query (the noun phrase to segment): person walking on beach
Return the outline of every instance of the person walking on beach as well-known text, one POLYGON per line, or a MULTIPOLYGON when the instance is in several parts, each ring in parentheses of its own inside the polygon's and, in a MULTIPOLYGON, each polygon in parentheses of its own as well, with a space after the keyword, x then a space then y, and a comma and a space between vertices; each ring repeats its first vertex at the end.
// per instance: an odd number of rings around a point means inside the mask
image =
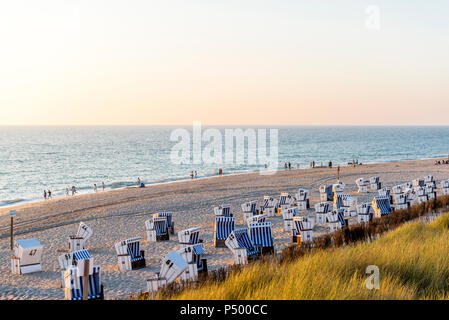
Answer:
POLYGON ((102 182, 102 187, 103 193, 105 190, 105 184, 106 183, 102 182))
POLYGON ((194 172, 192 171, 191 170, 190 176, 193 181, 194 176, 194 172))
POLYGON ((97 186, 98 185, 94 184, 94 192, 97 193, 97 186))
POLYGON ((66 197, 70 196, 69 195, 69 190, 67 186, 66 188, 66 197))
POLYGON ((195 179, 197 179, 197 171, 195 169, 195 179))
POLYGON ((44 199, 47 200, 47 193, 45 189, 44 192, 44 199))
POLYGON ((291 164, 292 163, 288 162, 288 169, 291 170, 291 164))
POLYGON ((75 186, 72 186, 72 196, 74 196, 76 192, 76 190, 75 186))
POLYGON ((337 171, 337 179, 339 182, 340 178, 340 166, 338 166, 337 171))
POLYGON ((49 189, 47 193, 48 195, 48 199, 51 199, 52 195, 51 197, 51 192, 49 189))
POLYGON ((138 187, 142 186, 141 185, 141 180, 139 176, 137 182, 138 187))

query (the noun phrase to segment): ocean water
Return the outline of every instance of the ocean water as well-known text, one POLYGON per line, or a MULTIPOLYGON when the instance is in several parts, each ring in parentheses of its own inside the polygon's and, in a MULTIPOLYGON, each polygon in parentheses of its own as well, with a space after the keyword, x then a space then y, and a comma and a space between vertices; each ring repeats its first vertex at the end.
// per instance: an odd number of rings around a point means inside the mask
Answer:
MULTIPOLYGON (((75 185, 79 193, 93 192, 93 183, 97 184, 100 191, 102 181, 106 182, 106 190, 134 186, 139 176, 147 185, 157 183, 188 179, 191 171, 196 169, 199 178, 215 175, 221 167, 224 174, 242 173, 259 170, 264 164, 213 164, 203 163, 194 165, 189 163, 175 164, 169 159, 172 149, 177 142, 169 139, 175 127, 0 127, 0 206, 9 206, 23 202, 43 199, 43 190, 51 190, 54 198, 65 196, 65 188, 75 185)), ((281 169, 285 162, 291 162, 293 167, 307 168, 311 161, 326 164, 331 160, 334 166, 346 164, 354 159, 364 163, 385 162, 422 159, 447 156, 449 152, 449 127, 275 127, 278 131, 278 165, 281 169)), ((215 127, 224 133, 225 127, 215 127)), ((191 132, 192 127, 184 127, 191 132)))

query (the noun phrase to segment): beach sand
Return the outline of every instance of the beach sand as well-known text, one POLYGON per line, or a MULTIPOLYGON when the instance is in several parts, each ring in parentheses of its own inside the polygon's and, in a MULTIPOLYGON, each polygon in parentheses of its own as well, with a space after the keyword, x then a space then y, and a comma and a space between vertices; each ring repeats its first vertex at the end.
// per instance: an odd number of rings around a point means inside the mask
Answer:
MULTIPOLYGON (((9 208, 0 208, 0 299, 64 299, 64 292, 60 286, 61 274, 57 257, 68 251, 68 236, 76 233, 79 222, 83 221, 93 229, 94 233, 86 245, 94 258, 95 264, 101 266, 106 299, 126 299, 131 292, 146 291, 146 278, 159 271, 161 258, 171 250, 179 248, 177 235, 170 235, 170 241, 147 243, 144 223, 153 213, 164 211, 174 211, 175 232, 192 227, 202 226, 201 237, 204 241, 209 270, 234 263, 232 253, 226 248, 213 248, 214 215, 213 206, 229 203, 239 226, 244 226, 241 208, 242 203, 252 200, 258 200, 258 206, 263 205, 263 196, 268 195, 279 198, 280 193, 287 192, 294 195, 299 187, 308 189, 312 208, 319 201, 318 187, 322 184, 336 183, 337 168, 323 168, 291 170, 282 170, 273 175, 261 175, 257 173, 224 176, 149 186, 143 189, 131 188, 25 204, 14 207, 17 211, 15 222, 15 239, 37 238, 44 247, 42 262, 43 272, 24 275, 12 275, 10 269, 9 208), (147 268, 119 273, 114 243, 135 236, 142 236, 142 247, 145 251, 147 268)), ((391 187, 397 184, 432 174, 438 182, 449 177, 449 165, 434 165, 435 159, 341 167, 340 179, 346 184, 345 192, 357 198, 359 203, 370 201, 377 193, 358 195, 355 180, 360 177, 379 176, 383 186, 391 187)), ((291 242, 291 234, 283 232, 282 216, 267 219, 272 222, 276 250, 280 250, 291 242)), ((315 236, 329 231, 327 225, 316 225, 315 236)), ((315 214, 313 208, 307 214, 315 214)))

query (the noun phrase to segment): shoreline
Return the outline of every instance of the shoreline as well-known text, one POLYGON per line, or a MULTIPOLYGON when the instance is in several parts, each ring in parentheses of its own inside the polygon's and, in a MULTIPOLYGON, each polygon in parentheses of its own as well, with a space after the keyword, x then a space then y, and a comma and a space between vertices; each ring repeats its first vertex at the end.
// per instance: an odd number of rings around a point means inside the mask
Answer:
MULTIPOLYGON (((94 192, 92 191, 84 192, 74 196, 60 196, 45 200, 40 199, 24 200, 19 201, 12 204, 0 205, 0 216, 4 215, 3 209, 13 210, 15 209, 19 209, 23 206, 27 206, 35 204, 40 204, 59 200, 70 199, 74 197, 82 197, 82 196, 99 194, 117 191, 132 189, 141 189, 137 186, 127 186, 115 188, 107 188, 103 191, 94 192)), ((184 182, 205 180, 204 179, 218 178, 226 176, 236 176, 245 175, 260 174, 260 170, 256 170, 254 171, 231 173, 225 173, 221 175, 218 174, 214 175, 199 176, 198 178, 191 179, 187 176, 186 178, 174 180, 167 179, 166 181, 145 183, 145 189, 154 186, 165 185, 184 182)), ((444 157, 430 157, 432 158, 427 158, 411 160, 391 160, 383 162, 366 162, 361 165, 373 165, 394 163, 401 162, 419 161, 428 160, 439 160, 443 159, 448 160, 444 157)), ((318 167, 312 168, 308 167, 300 168, 294 168, 290 170, 282 168, 274 171, 274 173, 286 171, 291 171, 321 169, 330 169, 326 166, 318 167)), ((340 165, 341 168, 348 167, 352 167, 349 163, 345 165, 340 165)), ((333 166, 332 169, 336 169, 339 165, 333 166)), ((15 200, 5 200, 6 202, 15 200)), ((112 182, 113 185, 116 182, 112 182)))

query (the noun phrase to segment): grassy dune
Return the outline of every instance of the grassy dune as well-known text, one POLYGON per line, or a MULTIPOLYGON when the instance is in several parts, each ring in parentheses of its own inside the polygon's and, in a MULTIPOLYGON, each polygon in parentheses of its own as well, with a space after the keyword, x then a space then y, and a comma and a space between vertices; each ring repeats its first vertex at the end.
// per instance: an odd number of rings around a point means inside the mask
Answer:
POLYGON ((272 262, 255 263, 230 275, 229 279, 219 283, 209 282, 196 289, 188 289, 172 297, 172 299, 235 299, 239 300, 252 299, 449 299, 449 214, 445 214, 430 224, 415 222, 406 224, 370 243, 360 243, 343 247, 317 251, 283 264, 272 262), (367 265, 377 265, 380 270, 380 289, 368 290, 365 283, 367 278, 365 272, 367 265))

